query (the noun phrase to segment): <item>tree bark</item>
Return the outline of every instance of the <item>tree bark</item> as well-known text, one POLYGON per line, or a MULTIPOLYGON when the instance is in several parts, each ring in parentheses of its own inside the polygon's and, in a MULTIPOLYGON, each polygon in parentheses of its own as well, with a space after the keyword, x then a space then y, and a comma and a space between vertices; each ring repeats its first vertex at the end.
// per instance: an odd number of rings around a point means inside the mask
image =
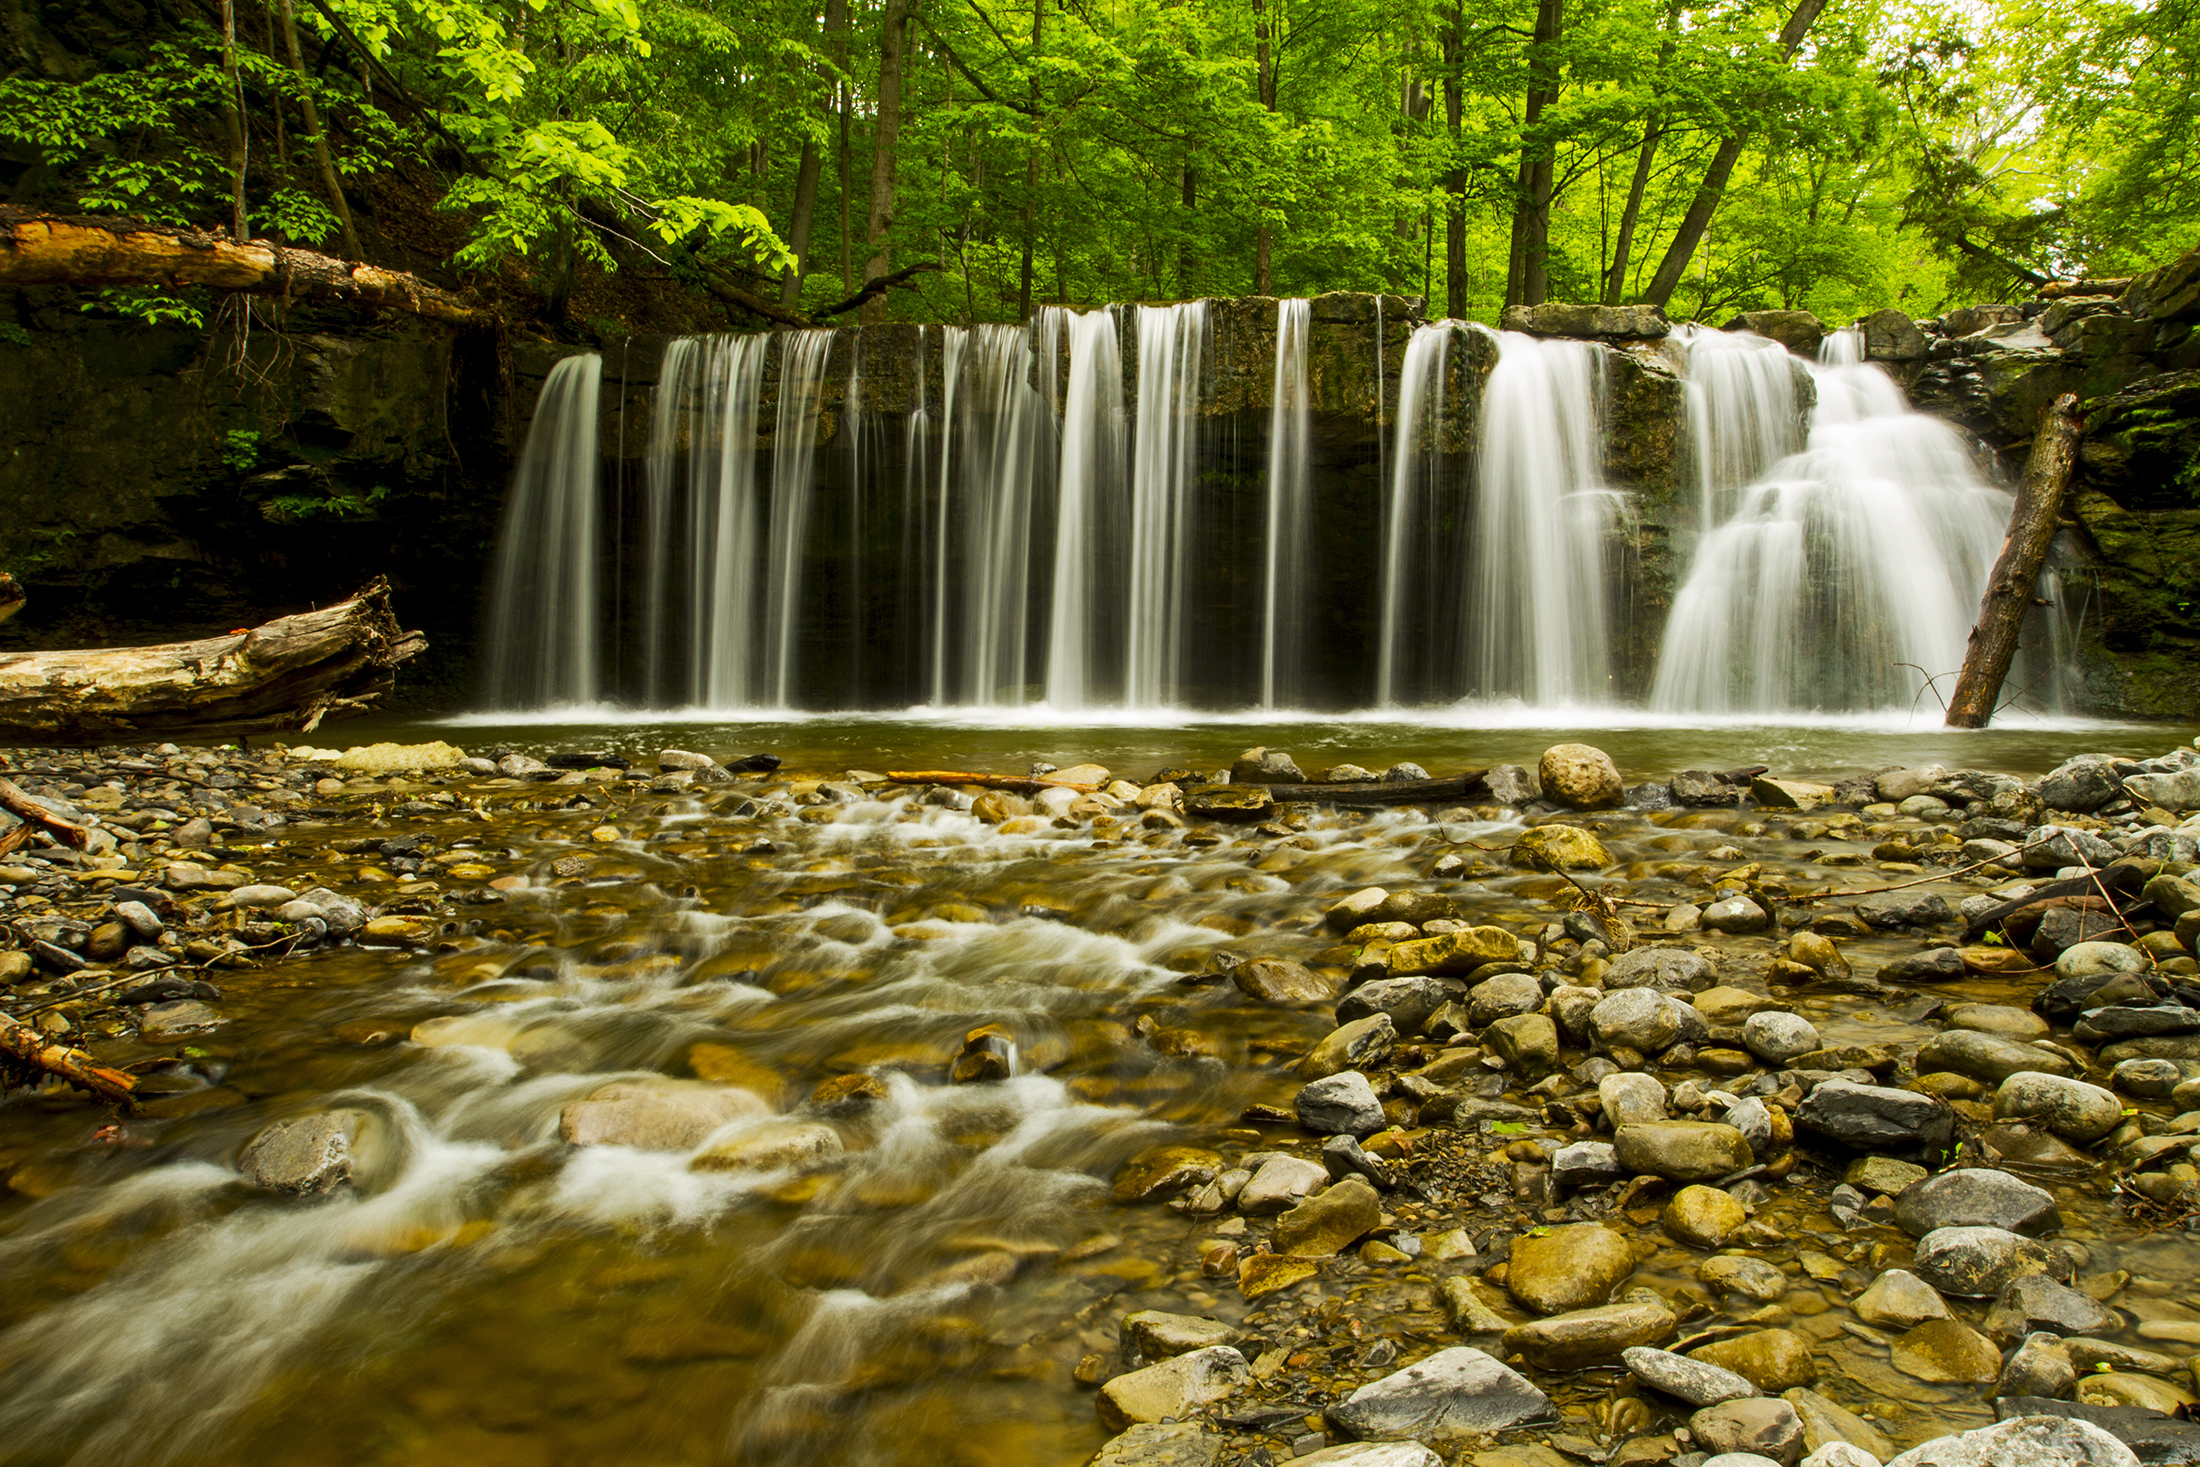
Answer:
POLYGON ((1559 91, 1556 65, 1551 54, 1564 29, 1563 0, 1540 0, 1531 51, 1531 85, 1525 105, 1520 176, 1522 195, 1517 204, 1515 237, 1519 254, 1519 304, 1539 305, 1548 299, 1548 246, 1555 163, 1555 140, 1537 133, 1544 112, 1556 102, 1559 91))
MULTIPOLYGON (((1752 131, 1745 128, 1722 142, 1643 299, 1662 308, 1668 304, 1710 224, 1736 162, 1752 131)), ((1800 0, 1778 38, 1784 60, 1790 61, 1828 0, 1800 0)))
POLYGON ((0 779, 0 808, 16 818, 17 823, 7 830, 0 830, 0 855, 20 848, 35 831, 43 830, 64 845, 77 850, 89 848, 90 830, 55 814, 25 794, 11 782, 0 779))
MULTIPOLYGON (((1255 28, 1256 85, 1259 104, 1272 115, 1276 109, 1276 92, 1272 50, 1272 36, 1264 0, 1252 0, 1255 28)), ((1265 296, 1272 293, 1272 236, 1270 227, 1264 219, 1256 228, 1253 294, 1265 296)))
POLYGON ((1453 158, 1443 180, 1446 193, 1446 235, 1445 250, 1447 270, 1446 315, 1454 320, 1466 317, 1465 203, 1466 171, 1458 161, 1463 119, 1463 66, 1464 34, 1462 6, 1454 4, 1448 17, 1443 39, 1445 71, 1443 85, 1447 137, 1453 158))
MULTIPOLYGON (((1614 251, 1602 297, 1604 304, 1619 305, 1623 300, 1635 233, 1639 223, 1642 205, 1666 124, 1661 112, 1653 111, 1645 117, 1643 138, 1615 239, 1614 251)), ((1669 0, 1656 70, 1661 79, 1669 68, 1675 50, 1682 0, 1669 0)))
MULTIPOLYGON (((903 80, 912 0, 885 0, 881 31, 879 76, 870 197, 866 236, 872 254, 865 269, 865 283, 885 277, 889 271, 888 236, 896 206, 895 173, 903 99, 903 80)), ((863 318, 868 321, 884 320, 884 293, 867 304, 863 318)))
MULTIPOLYGON (((1035 139, 1027 153, 1024 203, 1022 213, 1022 242, 1019 283, 1019 320, 1029 320, 1032 311, 1037 227, 1037 198, 1039 179, 1039 145, 1035 139)), ((1033 0, 1031 46, 1034 69, 1030 85, 1030 110, 1035 126, 1039 118, 1041 98, 1036 63, 1042 52, 1045 0, 1033 0)))
POLYGON ((1478 790, 1486 790, 1485 770, 1472 770, 1461 774, 1424 780, 1303 785, 1266 785, 1277 803, 1322 803, 1361 806, 1412 805, 1428 801, 1464 799, 1478 790))
POLYGON ((204 287, 289 298, 340 301, 378 309, 404 311, 454 326, 486 328, 497 325, 496 314, 465 298, 431 285, 412 275, 259 242, 237 244, 212 235, 125 219, 60 217, 0 207, 0 290, 42 285, 204 287))
MULTIPOLYGON (((795 195, 790 218, 788 244, 797 261, 782 280, 780 304, 790 310, 799 306, 803 280, 810 267, 810 244, 813 233, 821 164, 820 151, 815 137, 805 135, 798 163, 795 195)), ((823 19, 823 29, 829 42, 846 28, 846 0, 829 0, 823 19)), ((839 81, 835 80, 835 96, 837 100, 839 81)), ((845 194, 845 178, 843 169, 843 190, 845 194)))
POLYGON ((48 1042, 34 1030, 5 1015, 0 1015, 0 1053, 32 1068, 54 1075, 107 1100, 125 1104, 134 1099, 135 1078, 125 1073, 101 1066, 81 1050, 48 1042))
POLYGON ((28 743, 146 742, 171 737, 226 737, 278 731, 311 731, 325 719, 366 712, 391 687, 396 667, 425 648, 424 638, 401 630, 391 611, 388 583, 378 580, 353 597, 324 609, 276 619, 246 633, 147 647, 0 654, 0 740, 28 743))
POLYGON ((2035 600, 2038 577, 2060 518, 2062 504, 2075 467, 2083 425, 2073 393, 2058 397, 2042 418, 2021 482, 2002 551, 1987 582, 1978 620, 1970 635, 1965 658, 1946 716, 1947 727, 1980 728, 1987 726, 2017 648, 2023 619, 2035 600))
POLYGON ((232 239, 242 245, 249 237, 246 203, 247 138, 243 113, 242 83, 236 56, 236 34, 234 0, 220 0, 221 65, 225 80, 224 96, 221 109, 229 144, 229 164, 232 187, 232 239))
POLYGON ((290 65, 299 85, 303 117, 310 134, 318 171, 340 226, 340 238, 344 258, 359 259, 361 252, 354 222, 347 198, 333 164, 318 108, 312 94, 312 84, 304 65, 296 27, 292 0, 281 0, 280 16, 290 65))

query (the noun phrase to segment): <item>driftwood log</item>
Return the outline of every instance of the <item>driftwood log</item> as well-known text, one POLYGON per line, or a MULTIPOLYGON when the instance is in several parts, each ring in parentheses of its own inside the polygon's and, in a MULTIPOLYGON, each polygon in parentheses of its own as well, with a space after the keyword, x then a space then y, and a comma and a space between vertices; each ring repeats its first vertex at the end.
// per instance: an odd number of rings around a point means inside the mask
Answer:
POLYGON ((0 1059, 15 1061, 13 1068, 25 1068, 61 1077, 68 1082, 108 1100, 127 1103, 134 1098, 135 1078, 125 1073, 99 1065, 83 1051, 48 1041, 33 1029, 5 1015, 0 1015, 0 1059))
POLYGON ((949 771, 888 771, 884 777, 889 783, 909 785, 963 785, 1021 793, 1035 793, 1051 787, 1091 794, 1100 787, 1089 784, 1032 777, 949 771))
POLYGON ((16 818, 16 823, 0 829, 0 856, 22 847, 36 831, 43 830, 65 845, 77 850, 85 850, 89 845, 91 832, 86 828, 53 813, 24 793, 11 782, 0 778, 0 808, 16 818))
POLYGON ((407 274, 262 241, 234 242, 216 235, 129 219, 59 216, 0 207, 0 290, 37 286, 107 287, 111 286, 202 287, 295 299, 339 301, 377 309, 403 311, 454 326, 490 328, 497 316, 477 303, 407 274))
POLYGON ((0 742, 82 744, 180 737, 228 737, 278 731, 312 731, 325 719, 366 712, 392 685, 395 667, 425 648, 424 637, 401 630, 391 610, 388 584, 380 578, 352 598, 322 609, 276 619, 249 631, 182 643, 111 649, 0 653, 0 742))
POLYGON ((1486 770, 1474 770, 1456 775, 1424 780, 1293 785, 1275 784, 1265 786, 1276 803, 1322 803, 1371 806, 1404 805, 1436 801, 1464 799, 1477 792, 1486 792, 1486 770))
POLYGON ((2075 394, 2058 396, 2042 418, 2020 485, 2002 551, 1988 579, 1977 623, 1970 634, 1964 662, 1945 717, 1946 726, 1972 729, 1987 727, 2015 653, 2024 617, 2035 601, 2038 577, 2059 522, 2062 504, 2076 465, 2082 427, 2075 394))

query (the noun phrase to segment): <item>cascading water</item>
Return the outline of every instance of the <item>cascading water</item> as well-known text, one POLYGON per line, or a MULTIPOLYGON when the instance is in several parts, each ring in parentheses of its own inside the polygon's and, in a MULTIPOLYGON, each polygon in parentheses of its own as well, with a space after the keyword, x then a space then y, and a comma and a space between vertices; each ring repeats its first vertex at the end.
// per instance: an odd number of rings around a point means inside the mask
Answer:
POLYGON ((1305 651, 1305 588, 1308 578, 1311 501, 1311 400, 1307 356, 1311 301, 1287 298, 1278 302, 1276 359, 1269 430, 1264 551, 1260 707, 1277 708, 1279 688, 1297 689, 1305 651))
POLYGON ((1776 463, 1803 448, 1812 398, 1808 368, 1778 343, 1750 333, 1718 331, 1691 325, 1677 328, 1675 335, 1686 354, 1685 389, 1690 440, 1700 496, 1699 527, 1707 530, 1731 514, 1735 494, 1776 463))
POLYGON ((1047 702, 1058 709, 1086 708, 1098 696, 1096 662, 1102 651, 1102 629, 1095 614, 1110 553, 1107 510, 1112 489, 1120 483, 1126 456, 1126 433, 1117 327, 1113 312, 1102 310, 1070 315, 1067 322, 1070 356, 1068 385, 1065 393, 1045 685, 1047 702))
POLYGON ((1612 696, 1608 588, 1614 576, 1612 541, 1626 499, 1603 482, 1598 411, 1604 348, 1579 341, 1544 340, 1509 331, 1499 337, 1499 359, 1483 395, 1484 434, 1469 555, 1472 575, 1463 631, 1470 649, 1470 696, 1490 700, 1517 698, 1546 707, 1602 701, 1612 696))
POLYGON ((525 707, 595 703, 601 694, 599 469, 598 412, 601 384, 601 357, 588 353, 559 360, 547 378, 514 477, 494 564, 486 640, 490 699, 500 707, 525 707))
POLYGON ((1673 606, 1652 694, 1653 707, 1674 713, 1763 714, 1908 708, 1923 681, 1958 669, 1987 573, 1998 551, 2011 499, 1983 478, 1967 445, 1950 426, 1909 410, 1899 387, 1880 368, 1863 362, 1855 332, 1830 335, 1820 365, 1810 367, 1818 395, 1807 444, 1743 489, 1733 510, 1710 528, 1673 606))
POLYGON ((1409 658, 1421 672, 1429 658, 1412 654, 1425 647, 1425 640, 1408 640, 1413 629, 1429 627, 1428 603, 1437 593, 1441 570, 1428 526, 1435 518, 1434 506, 1445 490, 1448 465, 1437 426, 1444 418, 1445 373, 1454 324, 1447 321, 1417 327, 1408 342, 1400 369, 1396 440, 1384 509, 1375 699, 1378 706, 1396 707, 1407 692, 1409 658))
POLYGON ((813 468, 826 360, 835 334, 827 329, 781 334, 779 398, 774 439, 768 549, 769 573, 763 644, 768 659, 761 679, 776 707, 789 707, 796 662, 804 547, 814 483, 813 468))
POLYGON ((1164 707, 1176 699, 1183 642, 1182 613, 1188 573, 1189 506, 1197 471, 1197 404, 1206 327, 1205 302, 1138 308, 1138 387, 1131 495, 1130 552, 1124 702, 1135 707, 1164 707))

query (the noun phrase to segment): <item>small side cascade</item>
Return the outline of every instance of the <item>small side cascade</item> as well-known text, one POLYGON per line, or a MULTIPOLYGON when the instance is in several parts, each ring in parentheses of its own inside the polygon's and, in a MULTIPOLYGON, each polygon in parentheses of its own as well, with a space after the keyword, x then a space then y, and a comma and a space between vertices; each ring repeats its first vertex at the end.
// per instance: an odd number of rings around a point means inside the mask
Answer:
POLYGON ((1263 573, 1260 707, 1278 708, 1279 688, 1297 694, 1306 647, 1305 587, 1309 577, 1309 539, 1312 510, 1311 457, 1312 413, 1307 354, 1311 301, 1287 298, 1278 302, 1276 358, 1269 428, 1263 573))
POLYGON ((1686 324, 1674 332, 1686 355, 1685 393, 1691 446, 1699 492, 1699 528, 1708 530, 1731 513, 1736 495, 1775 463, 1802 449, 1807 429, 1809 375, 1806 366, 1778 343, 1746 332, 1727 332, 1686 324))
POLYGON ((1432 661, 1425 631, 1436 619, 1427 612, 1444 579, 1433 528, 1448 490, 1449 460, 1442 447, 1440 427, 1445 415, 1445 378, 1454 323, 1447 321, 1418 326, 1409 339, 1400 367, 1396 431, 1384 506, 1375 700, 1378 707, 1395 707, 1421 687, 1432 661))
POLYGON ((1190 503, 1196 487, 1198 452, 1197 406, 1207 321, 1205 301, 1159 307, 1139 306, 1137 318, 1138 380, 1131 491, 1128 614, 1123 702, 1130 707, 1161 708, 1176 702, 1184 640, 1183 613, 1189 575, 1190 503))
POLYGON ((1608 594, 1614 578, 1613 533, 1625 508, 1625 497, 1604 482, 1599 414, 1605 348, 1586 342, 1542 339, 1506 331, 1483 399, 1484 432, 1469 553, 1470 587, 1464 606, 1471 697, 1484 700, 1521 700, 1540 706, 1576 705, 1610 698, 1612 675, 1608 594))
POLYGON ((496 706, 518 708, 594 704, 602 695, 603 652, 599 622, 600 596, 599 404, 602 360, 594 353, 560 359, 548 375, 515 472, 494 562, 486 637, 489 696, 496 706))
POLYGON ((1070 362, 1061 420, 1061 451, 1044 694, 1050 706, 1065 709, 1088 708, 1100 695, 1100 660, 1105 644, 1115 639, 1100 604, 1119 534, 1111 534, 1110 503, 1127 461, 1127 440, 1117 322, 1111 310, 1068 314, 1066 325, 1070 362))
MULTIPOLYGON (((766 694, 760 668, 749 655, 759 635, 764 498, 757 462, 760 399, 770 337, 715 337, 703 339, 694 387, 697 399, 686 414, 688 521, 685 537, 686 603, 677 613, 689 631, 685 701, 702 707, 761 702, 766 694)), ((673 452, 680 430, 675 422, 661 446, 653 442, 650 455, 673 452)), ((668 562, 675 557, 672 547, 662 551, 668 562)))
POLYGON ((780 333, 780 378, 773 454, 767 553, 767 588, 762 645, 767 659, 759 680, 775 707, 790 707, 797 648, 799 604, 802 586, 803 556, 814 488, 814 464, 827 356, 835 334, 831 329, 780 333))

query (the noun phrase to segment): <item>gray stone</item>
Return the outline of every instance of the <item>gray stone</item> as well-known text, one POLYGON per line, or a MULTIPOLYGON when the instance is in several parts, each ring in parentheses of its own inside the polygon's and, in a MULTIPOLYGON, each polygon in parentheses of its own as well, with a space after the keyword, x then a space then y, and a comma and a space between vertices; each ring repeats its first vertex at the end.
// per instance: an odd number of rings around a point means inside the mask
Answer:
POLYGON ((1697 1278, 1716 1295, 1738 1294, 1761 1303, 1773 1303, 1784 1299, 1789 1289, 1789 1281, 1780 1268, 1764 1260, 1743 1255, 1725 1254, 1707 1259, 1697 1267, 1697 1278))
POLYGON ((198 1000, 184 999, 150 1005, 140 1011, 138 1038, 146 1044, 166 1044, 220 1027, 226 1020, 217 1010, 198 1000))
POLYGON ((1474 986, 1468 995, 1468 1022, 1478 1030, 1515 1015, 1532 1013, 1542 1007, 1545 996, 1540 983, 1532 974, 1500 974, 1474 986))
POLYGON ((1670 993, 1691 992, 1710 985, 1715 979, 1715 971, 1710 962, 1695 952, 1677 948, 1648 946, 1635 948, 1611 960, 1602 979, 1607 990, 1647 987, 1670 993))
POLYGON ((1952 1312, 1938 1292, 1907 1270, 1888 1269, 1854 1300, 1852 1307, 1859 1318, 1870 1324, 1904 1330, 1932 1320, 1951 1318, 1952 1312))
POLYGON ((1235 1200, 1239 1211, 1256 1216, 1282 1213, 1304 1197, 1325 1188, 1331 1179, 1325 1167, 1308 1160, 1291 1156, 1273 1156, 1256 1169, 1235 1200))
POLYGON ((1398 1033, 1388 1013, 1375 1013, 1341 1025, 1318 1042, 1296 1067, 1299 1074, 1310 1079, 1317 1079, 1348 1070, 1378 1067, 1395 1049, 1398 1033))
POLYGON ((1734 1372, 1658 1348, 1636 1347, 1625 1350, 1620 1357, 1630 1373, 1644 1384, 1699 1408, 1760 1395, 1753 1383, 1734 1372))
POLYGON ((2013 1074, 2001 1083, 1994 1100, 1993 1111, 1996 1120, 2028 1122, 2074 1143, 2086 1144, 2105 1136, 2122 1122, 2122 1104, 2111 1090, 2060 1075, 2034 1073, 2013 1074))
POLYGON ((1668 785, 1675 803, 1683 807, 1702 808, 1721 808, 1739 806, 1744 793, 1743 787, 1721 780, 1716 773, 1708 771, 1682 771, 1673 776, 1668 785))
POLYGON ((1366 1076, 1358 1071, 1348 1071, 1313 1081, 1301 1089, 1294 1104, 1300 1122, 1309 1129, 1326 1134, 1370 1135, 1387 1124, 1380 1102, 1366 1076))
POLYGON ((1951 1144, 1955 1115, 1946 1103, 1914 1091, 1867 1085, 1839 1079, 1826 1081, 1813 1088, 1796 1113, 1796 1125, 1858 1151, 1917 1148, 1934 1152, 1951 1144))
POLYGON ((1770 924, 1769 915, 1756 902, 1745 896, 1734 896, 1714 902, 1704 909, 1699 920, 1702 928, 1730 935, 1745 935, 1763 932, 1770 924))
POLYGON ((1125 1315, 1120 1327, 1120 1349, 1125 1360, 1160 1361, 1214 1346, 1233 1346, 1244 1337, 1243 1331, 1211 1318, 1171 1313, 1157 1310, 1141 1310, 1125 1315))
POLYGON ((2138 1058, 2124 1060, 2116 1065, 2110 1078, 2113 1088, 2140 1098, 2167 1098, 2186 1077, 2186 1068, 2174 1060, 2138 1058))
POLYGON ((2067 1076, 2076 1070, 2069 1058, 2054 1050, 1969 1030, 1948 1030, 1936 1036, 1921 1048, 1915 1064, 1920 1074, 1946 1070, 1998 1085, 2013 1074, 2033 1072, 2067 1076))
POLYGON ((2059 1227, 2062 1221, 2051 1193, 2000 1170, 1972 1167, 1946 1171, 1905 1188, 1895 1199, 1896 1223, 1915 1237, 1948 1227, 1988 1227, 2034 1237, 2059 1227))
POLYGON ((1822 1048, 1820 1036, 1814 1026, 1797 1014, 1783 1011, 1767 1011, 1750 1016, 1743 1025, 1742 1037, 1744 1048, 1768 1065, 1777 1068, 1798 1056, 1822 1048))
POLYGON ((1172 1423, 1137 1423, 1105 1443, 1087 1467, 1217 1467, 1226 1439, 1195 1421, 1172 1423))
POLYGON ((305 1195, 328 1191, 351 1182, 354 1168, 352 1144, 370 1117, 358 1110, 338 1110, 278 1122, 262 1130, 247 1146, 241 1158, 242 1171, 258 1186, 305 1195))
POLYGON ((1528 1380, 1477 1348, 1454 1346, 1361 1387, 1325 1414, 1332 1427, 1350 1437, 1365 1440, 1443 1442, 1553 1418, 1551 1400, 1528 1380))
POLYGON ((1892 1459, 1885 1467, 2139 1467, 2139 1457, 2107 1431, 2086 1421, 2033 1415, 1929 1441, 1892 1459))
POLYGON ((1413 1441, 1390 1442, 1353 1442, 1327 1448, 1292 1459, 1295 1467, 1443 1467, 1440 1457, 1424 1444, 1413 1441))
POLYGON ((1484 779, 1493 800, 1503 806, 1518 808, 1539 797, 1541 787, 1536 783, 1533 773, 1523 766, 1514 764, 1492 766, 1486 773, 1484 779))
POLYGON ((1551 303, 1529 306, 1508 306, 1502 315, 1502 329, 1546 337, 1564 337, 1655 340, 1667 336, 1672 328, 1662 308, 1655 305, 1612 305, 1551 303))
POLYGON ((1619 1162, 1615 1146, 1608 1142, 1580 1141, 1561 1147, 1552 1159, 1551 1172, 1553 1184, 1562 1191, 1584 1187, 1598 1186, 1621 1179, 1627 1174, 1619 1162))
POLYGON ((2015 1278, 2036 1274, 2070 1276, 2070 1267, 2065 1255, 2036 1240, 1998 1228, 1973 1226, 1942 1228, 1926 1234, 1917 1243, 1912 1270, 1918 1278, 1943 1294, 1977 1298, 1992 1297, 2015 1278))
POLYGON ((1740 1130, 1722 1123, 1667 1121, 1623 1126, 1615 1132, 1615 1146, 1622 1166, 1635 1173, 1654 1175, 1685 1183, 1714 1181, 1750 1166, 1755 1156, 1740 1130))
POLYGON ((1596 1046, 1607 1051, 1622 1048, 1647 1056, 1662 1053, 1680 1039, 1681 1023, 1660 992, 1647 988, 1626 988, 1608 994, 1594 1006, 1589 1017, 1589 1032, 1596 1046))
POLYGON ((1892 960, 1881 967, 1876 975, 1879 981, 1886 983, 1933 983, 1953 981, 1964 978, 1967 972, 1958 949, 1944 947, 1927 949, 1892 960))
POLYGON ((1425 976, 1374 979, 1350 991, 1338 1004, 1335 1015, 1340 1024, 1382 1013, 1387 1014, 1400 1035, 1418 1034, 1440 1006, 1464 995, 1467 987, 1460 980, 1425 976))
POLYGON ((1306 777, 1291 755, 1281 750, 1270 750, 1264 747, 1246 749, 1233 763, 1230 772, 1230 782, 1236 784, 1304 784, 1306 777))
POLYGON ((1862 320, 1866 360, 1907 362, 1923 359, 1928 354, 1928 344, 1923 334, 1907 314, 1891 307, 1878 310, 1862 320))
POLYGON ((1397 1185, 1397 1173, 1388 1163, 1367 1154, 1356 1139, 1349 1135, 1333 1135, 1324 1142, 1322 1150, 1322 1163, 1329 1177, 1336 1182, 1352 1176, 1361 1177, 1376 1187, 1387 1190, 1397 1185))
POLYGON ((128 900, 116 904, 114 911, 117 918, 124 922, 138 937, 148 940, 156 939, 166 929, 162 919, 149 907, 140 901, 128 900))
POLYGON ((1856 913, 1870 926, 1881 929, 1907 930, 1943 925, 1953 920, 1953 911, 1941 896, 1912 889, 1869 896, 1857 904, 1856 913))
POLYGON ((1507 1357, 1517 1354, 1538 1370, 1571 1371, 1610 1361, 1627 1349, 1670 1339, 1677 1325, 1676 1317, 1653 1290, 1637 1290, 1621 1303, 1566 1312, 1519 1325, 1505 1332, 1501 1345, 1507 1357))
POLYGON ((1817 1454, 1837 1445, 1844 1445, 1867 1454, 1874 1464, 1895 1453, 1891 1442, 1872 1424, 1807 1387, 1795 1387, 1782 1393, 1782 1398, 1795 1408, 1804 1426, 1806 1451, 1817 1454))
POLYGON ((2042 805, 2049 810, 2085 814, 2091 813, 2121 797, 2124 791, 2105 762, 2073 759, 2041 779, 2038 792, 2042 805))
POLYGON ((2097 940, 2080 942, 2062 950, 2056 957, 2054 970, 2057 978, 2072 979, 2127 973, 2143 973, 2154 965, 2143 951, 2123 943, 2097 940))
POLYGON ((2022 857, 2027 871, 2055 871, 2068 867, 2090 866, 2100 868, 2112 863, 2119 854, 2114 847, 2091 833, 2064 826, 2045 825, 2035 832, 2022 857))
POLYGON ((1772 1459, 1789 1467, 1794 1467, 1803 1454, 1803 1427, 1795 1410, 1785 1400, 1756 1396, 1724 1402, 1698 1410, 1690 1419, 1690 1429, 1700 1449, 1716 1454, 1745 1452, 1772 1459))
POLYGON ((1251 1380, 1250 1368, 1238 1350, 1220 1345, 1196 1350, 1161 1363, 1116 1376, 1101 1387, 1095 1402, 1101 1423, 1112 1431, 1123 1431, 1133 1424, 1183 1418, 1194 1407, 1228 1397, 1251 1380))
POLYGON ((2058 1397, 2067 1395, 2075 1384, 2077 1373, 2070 1354, 2056 1334, 2041 1332, 2026 1337, 2011 1354, 2001 1370, 1996 1385, 1997 1396, 2035 1396, 2058 1397))
POLYGON ((1638 1072, 1622 1072, 1606 1076, 1598 1082, 1597 1090, 1604 1120, 1616 1130, 1620 1126, 1663 1121, 1668 1118, 1666 1088, 1656 1077, 1638 1072))
POLYGON ((1988 1336, 2005 1349, 2031 1334, 2044 1331, 2061 1337, 2112 1333, 2122 1328, 2122 1320, 2115 1312, 2078 1291, 2039 1274, 2013 1279, 2001 1290, 1982 1327, 1988 1336))

